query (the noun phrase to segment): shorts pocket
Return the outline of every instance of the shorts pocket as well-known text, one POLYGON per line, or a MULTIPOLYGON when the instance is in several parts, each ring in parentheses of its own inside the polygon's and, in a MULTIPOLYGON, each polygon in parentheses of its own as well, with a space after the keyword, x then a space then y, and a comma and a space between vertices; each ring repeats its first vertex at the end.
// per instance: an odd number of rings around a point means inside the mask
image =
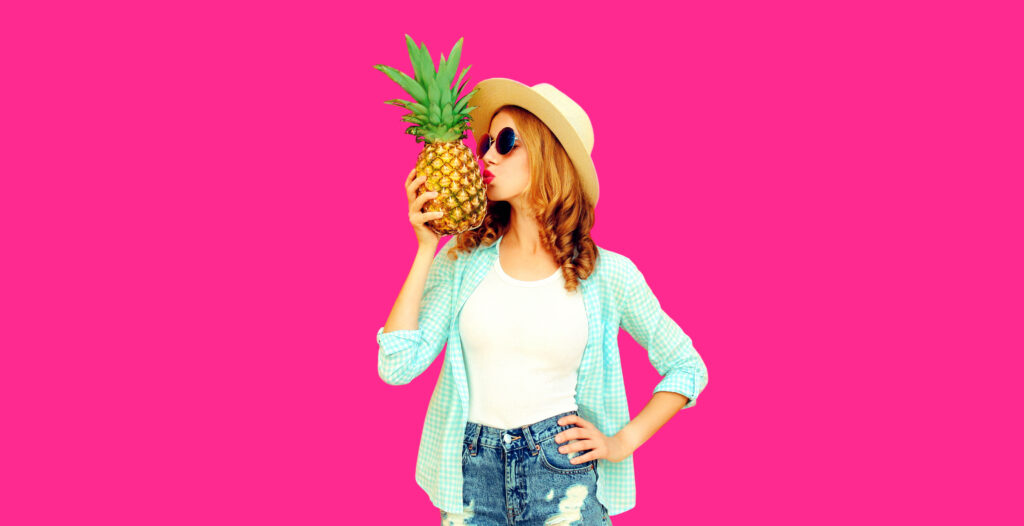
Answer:
POLYGON ((539 453, 540 463, 547 469, 553 472, 561 474, 575 474, 586 473, 595 469, 596 459, 578 464, 572 464, 569 454, 574 454, 574 458, 589 452, 591 450, 585 450, 573 452, 565 453, 560 452, 558 448, 578 441, 574 439, 559 444, 553 436, 539 443, 539 453))

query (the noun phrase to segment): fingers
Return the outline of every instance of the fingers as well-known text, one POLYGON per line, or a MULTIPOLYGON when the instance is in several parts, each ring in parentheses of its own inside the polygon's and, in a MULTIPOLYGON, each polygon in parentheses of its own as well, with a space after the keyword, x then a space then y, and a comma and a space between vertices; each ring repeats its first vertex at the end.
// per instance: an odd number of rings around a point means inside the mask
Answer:
POLYGON ((578 439, 570 443, 562 445, 558 448, 560 453, 565 454, 580 451, 585 451, 587 452, 570 458, 570 462, 574 464, 586 462, 593 458, 601 458, 602 449, 601 451, 599 441, 588 439, 578 439))
POLYGON ((410 206, 410 210, 421 210, 425 204, 427 200, 437 197, 438 192, 425 192, 419 196, 415 198, 410 206))
POLYGON ((432 212, 424 212, 410 211, 409 215, 410 221, 414 224, 420 224, 443 217, 444 213, 440 211, 432 212))
POLYGON ((556 435, 556 443, 564 443, 570 440, 589 438, 589 431, 583 428, 578 427, 566 430, 556 435))
POLYGON ((411 185, 407 189, 407 195, 410 202, 412 202, 416 198, 416 194, 417 188, 423 184, 426 180, 425 176, 422 176, 412 180, 411 185))
POLYGON ((428 200, 435 198, 439 192, 425 192, 411 201, 409 213, 410 221, 415 224, 421 224, 427 221, 438 219, 445 214, 441 211, 431 211, 423 212, 422 209, 428 200))
POLYGON ((571 464, 580 464, 584 463, 600 458, 605 458, 600 455, 598 449, 586 448, 580 448, 583 449, 592 449, 586 453, 579 455, 569 459, 571 464))
POLYGON ((596 428, 593 424, 587 421, 578 415, 568 415, 563 417, 558 420, 558 425, 562 426, 566 425, 575 424, 581 427, 588 428, 596 428))
POLYGON ((416 188, 425 181, 426 176, 415 177, 415 167, 410 173, 406 180, 405 185, 407 196, 409 201, 412 202, 416 195, 416 188))

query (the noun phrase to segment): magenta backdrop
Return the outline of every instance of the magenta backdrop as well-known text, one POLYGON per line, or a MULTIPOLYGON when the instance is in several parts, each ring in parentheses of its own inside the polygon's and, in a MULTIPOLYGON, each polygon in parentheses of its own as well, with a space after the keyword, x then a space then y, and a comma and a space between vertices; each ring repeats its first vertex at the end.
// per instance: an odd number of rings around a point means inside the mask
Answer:
MULTIPOLYGON (((665 309, 691 337, 709 367, 710 383, 696 406, 677 415, 635 453, 639 505, 614 524, 1020 524, 1021 408, 1011 387, 1020 369, 1022 108, 1020 12, 988 3, 802 2, 660 6, 509 2, 439 3, 236 3, 12 3, 0 12, 0 62, 6 94, 0 103, 0 229, 4 266, 0 418, 3 440, 0 524, 435 524, 439 517, 413 478, 420 429, 442 360, 406 387, 387 386, 377 377, 375 332, 385 321, 416 251, 401 185, 419 150, 388 98, 404 97, 399 87, 371 66, 380 62, 411 73, 403 33, 427 43, 436 61, 461 36, 471 85, 492 75, 556 85, 590 112, 602 193, 593 238, 638 263, 665 309)), ((622 331, 622 352, 632 415, 642 410, 658 377, 643 351, 622 331)))

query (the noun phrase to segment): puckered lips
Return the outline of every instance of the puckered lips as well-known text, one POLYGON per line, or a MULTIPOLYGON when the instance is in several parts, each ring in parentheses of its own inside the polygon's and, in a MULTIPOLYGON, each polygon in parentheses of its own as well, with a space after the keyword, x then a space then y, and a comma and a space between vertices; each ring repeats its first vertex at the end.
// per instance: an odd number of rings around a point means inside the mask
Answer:
POLYGON ((483 172, 483 182, 486 184, 490 184, 493 179, 494 179, 494 175, 492 173, 485 169, 483 172))

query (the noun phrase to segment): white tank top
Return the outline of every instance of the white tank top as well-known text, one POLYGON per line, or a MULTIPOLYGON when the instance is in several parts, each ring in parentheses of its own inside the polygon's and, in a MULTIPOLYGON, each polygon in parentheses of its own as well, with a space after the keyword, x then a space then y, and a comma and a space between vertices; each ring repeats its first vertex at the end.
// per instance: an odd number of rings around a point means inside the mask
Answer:
MULTIPOLYGON (((565 280, 560 268, 547 278, 523 282, 504 273, 498 256, 494 265, 468 299, 460 314, 460 330, 470 396, 469 421, 496 428, 509 429, 531 424, 557 414, 578 409, 575 399, 578 371, 587 341, 588 326, 581 288, 571 293, 564 289, 565 280)), ((497 247, 499 256, 501 238, 497 247)))

